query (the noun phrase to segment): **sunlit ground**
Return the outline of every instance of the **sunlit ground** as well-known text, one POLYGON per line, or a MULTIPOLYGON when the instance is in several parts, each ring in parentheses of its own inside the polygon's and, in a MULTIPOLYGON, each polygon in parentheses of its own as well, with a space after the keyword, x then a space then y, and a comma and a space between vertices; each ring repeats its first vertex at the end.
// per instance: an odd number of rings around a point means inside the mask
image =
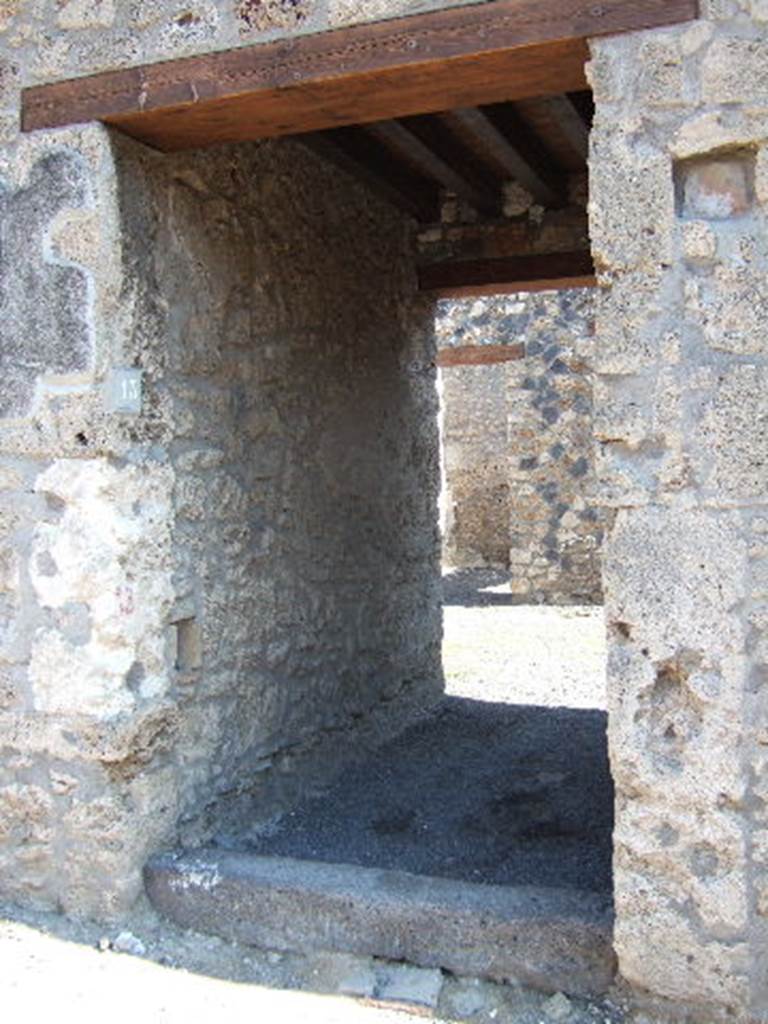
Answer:
POLYGON ((59 939, 25 926, 0 920, 0 996, 3 1020, 34 1023, 58 1020, 66 1024, 141 1024, 214 1024, 223 1020, 228 1024, 301 1024, 401 1024, 412 1019, 409 1015, 385 1009, 376 1009, 339 997, 269 989, 258 985, 245 985, 169 968, 131 956, 98 950, 59 939))
POLYGON ((444 633, 443 656, 447 693, 475 699, 542 706, 605 709, 606 649, 603 609, 599 607, 498 606, 470 607, 446 605, 444 609, 444 633))

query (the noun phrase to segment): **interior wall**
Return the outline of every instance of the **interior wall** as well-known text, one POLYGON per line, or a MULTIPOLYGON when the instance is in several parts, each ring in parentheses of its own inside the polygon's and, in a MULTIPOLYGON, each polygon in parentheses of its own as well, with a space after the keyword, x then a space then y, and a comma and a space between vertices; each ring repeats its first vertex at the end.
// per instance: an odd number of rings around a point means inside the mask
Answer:
POLYGON ((317 784, 438 696, 441 689, 437 503, 439 480, 433 317, 430 306, 415 296, 409 223, 297 143, 279 141, 163 159, 122 142, 119 175, 130 284, 135 296, 136 357, 150 376, 148 399, 171 423, 166 455, 174 474, 174 632, 179 649, 173 689, 182 715, 177 752, 186 838, 282 810, 311 783, 317 784))
POLYGON ((1 336, 17 353, 14 387, 2 392, 0 446, 0 892, 4 898, 101 919, 121 915, 141 893, 143 863, 157 849, 200 839, 277 812, 437 697, 441 689, 437 421, 432 310, 417 298, 407 223, 298 145, 287 142, 165 157, 94 126, 24 137, 4 152, 3 303, 13 303, 1 336), (121 410, 121 373, 142 371, 140 411, 121 410), (19 217, 30 208, 25 240, 19 217), (49 283, 74 282, 65 294, 49 283))
POLYGON ((488 567, 504 569, 509 565, 509 488, 506 397, 506 366, 443 367, 440 371, 440 391, 442 406, 442 435, 445 492, 442 498, 444 509, 443 562, 444 568, 457 569, 488 567))
POLYGON ((542 604, 601 603, 601 552, 604 533, 614 514, 599 505, 595 491, 594 406, 594 293, 590 288, 569 291, 501 296, 471 300, 444 301, 438 304, 437 331, 439 347, 474 346, 480 355, 484 345, 524 345, 523 357, 492 365, 448 365, 441 369, 446 518, 443 561, 458 568, 493 566, 510 569, 510 588, 520 599, 542 604))

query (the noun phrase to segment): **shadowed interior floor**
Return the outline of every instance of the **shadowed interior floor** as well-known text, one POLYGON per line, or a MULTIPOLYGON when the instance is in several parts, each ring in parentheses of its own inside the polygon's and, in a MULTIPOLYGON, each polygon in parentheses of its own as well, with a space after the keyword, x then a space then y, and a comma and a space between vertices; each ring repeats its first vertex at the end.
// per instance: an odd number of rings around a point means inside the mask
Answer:
POLYGON ((225 840, 223 844, 265 855, 380 868, 481 883, 564 887, 610 893, 611 885, 612 788, 607 759, 604 711, 491 703, 449 696, 436 709, 348 773, 327 791, 308 800, 270 827, 225 840))
POLYGON ((508 603, 505 582, 480 572, 453 574, 446 587, 444 657, 447 697, 408 728, 281 819, 267 826, 245 821, 236 833, 219 837, 218 847, 172 852, 152 859, 144 872, 148 896, 157 910, 183 927, 264 948, 295 951, 328 950, 377 957, 578 996, 605 994, 613 979, 611 849, 613 795, 606 750, 604 621, 601 608, 514 607, 508 603))

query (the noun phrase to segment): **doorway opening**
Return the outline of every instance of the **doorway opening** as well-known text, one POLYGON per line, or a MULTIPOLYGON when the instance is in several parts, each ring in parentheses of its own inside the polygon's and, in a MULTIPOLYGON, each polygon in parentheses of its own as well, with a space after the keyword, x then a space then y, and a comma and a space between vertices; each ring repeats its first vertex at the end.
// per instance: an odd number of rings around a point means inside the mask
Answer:
MULTIPOLYGON (((133 567, 121 552, 142 548, 149 581, 138 589, 109 685, 120 704, 119 761, 110 746, 88 792, 121 811, 88 837, 74 817, 79 855, 44 883, 64 906, 125 909, 138 897, 141 867, 157 849, 204 848, 151 862, 145 880, 156 904, 186 923, 278 948, 327 943, 460 970, 593 992, 610 982, 611 894, 560 885, 498 885, 444 875, 315 861, 259 856, 232 845, 239 828, 265 839, 302 804, 425 722, 444 701, 476 699, 445 694, 441 659, 443 587, 437 514, 439 474, 434 301, 563 289, 594 282, 583 190, 591 103, 584 69, 592 37, 674 24, 698 15, 694 0, 595 5, 499 0, 170 61, 24 89, 21 118, 25 132, 98 121, 107 126, 50 138, 70 153, 36 157, 36 145, 18 150, 33 198, 55 178, 100 182, 93 197, 104 227, 92 235, 105 257, 94 337, 94 379, 110 388, 114 369, 142 382, 142 409, 118 424, 120 466, 77 466, 95 477, 110 515, 136 532, 113 552, 131 585, 133 567), (90 871, 87 842, 110 848, 109 871, 90 871), (532 935, 541 940, 540 971, 531 963, 532 935), (126 492, 108 482, 119 468, 126 492)), ((531 557, 522 536, 509 536, 509 563, 471 592, 495 612, 524 597, 537 615, 548 609, 536 596, 559 579, 561 535, 590 521, 534 474, 552 465, 522 447, 507 477, 507 497, 524 492, 545 506, 543 548, 531 557)), ((639 645, 622 649, 630 627, 622 620, 612 627, 614 766, 629 795, 640 737, 621 732, 669 659, 639 645)), ((615 181, 631 181, 636 209, 651 195, 638 237, 660 239, 646 213, 672 197, 666 158, 622 166, 614 182, 608 121, 597 157, 600 237, 610 235, 615 181)), ((635 511, 615 533, 611 597, 628 589, 644 615, 637 582, 648 567, 642 539, 666 518, 635 511)), ((612 381, 607 412, 620 424, 609 461, 622 480, 613 500, 632 485, 638 455, 656 460, 657 443, 635 450, 637 395, 612 381)), ((638 314, 649 278, 600 245, 615 291, 603 334, 625 316, 622 287, 633 289, 638 314)), ((628 935, 639 919, 632 863, 623 856, 618 894, 626 966, 637 962, 628 935)), ((531 360, 530 346, 506 340, 448 347, 458 363, 476 356, 531 360)), ((660 548, 672 563, 658 607, 680 613, 682 540, 660 548)), ((497 816, 522 803, 541 834, 562 826, 540 813, 539 790, 499 795, 497 816)), ((535 373, 519 389, 549 428, 553 412, 548 381, 535 373)), ((376 810, 380 837, 402 837, 418 817, 376 810)), ((630 801, 622 800, 619 836, 638 835, 630 801)), ((647 901, 651 931, 665 924, 654 886, 647 901)), ((93 746, 86 726, 73 730, 72 757, 93 746)), ((64 809, 49 835, 69 838, 72 821, 64 809)), ((550 749, 576 734, 570 722, 549 734, 550 749)), ((423 779, 412 763, 401 789, 419 790, 423 779)), ((582 474, 554 442, 547 457, 582 474)), ((540 765, 536 784, 557 784, 556 769, 540 765)), ((651 804, 660 790, 655 766, 646 780, 651 804)), ((451 734, 462 748, 471 731, 461 725, 451 734)), ((472 767, 488 744, 477 731, 472 767)), ((96 647, 77 653, 89 673, 96 647)), ((77 430, 76 455, 92 453, 77 430)), ((451 786, 470 777, 454 770, 451 786)))
POLYGON ((587 289, 441 301, 437 314, 440 374, 443 475, 442 495, 444 618, 443 664, 448 696, 473 704, 492 704, 517 725, 509 729, 510 746, 500 757, 508 767, 497 778, 509 787, 509 832, 503 836, 498 800, 478 794, 475 807, 486 811, 486 830, 503 849, 508 873, 519 858, 517 881, 529 884, 552 884, 611 893, 612 790, 606 752, 606 641, 602 607, 601 548, 606 516, 595 500, 592 430, 593 293, 587 289), (463 361, 454 355, 460 345, 463 361))
MULTIPOLYGON (((162 159, 122 139, 118 144, 138 295, 165 348, 168 371, 155 399, 182 425, 171 444, 178 483, 176 533, 181 599, 175 620, 200 622, 202 656, 179 679, 180 697, 197 723, 183 795, 182 844, 206 850, 154 862, 146 875, 150 894, 162 911, 197 927, 212 928, 204 879, 246 871, 254 910, 214 925, 266 946, 323 944, 590 995, 603 991, 611 980, 611 794, 603 712, 550 665, 547 684, 537 663, 487 684, 475 652, 470 686, 445 692, 441 654, 443 605, 449 684, 458 677, 449 658, 463 626, 503 638, 516 658, 547 630, 539 598, 565 574, 587 579, 586 554, 566 539, 593 535, 593 512, 579 489, 590 476, 568 430, 587 445, 588 400, 576 392, 564 409, 589 337, 583 292, 554 290, 592 282, 586 223, 585 175, 591 99, 579 93, 338 128, 295 139, 220 147, 162 159), (479 588, 470 602, 440 572, 438 377, 482 361, 507 369, 504 403, 521 394, 519 436, 510 435, 511 412, 504 410, 505 438, 495 446, 507 473, 507 502, 528 500, 528 534, 522 508, 508 510, 506 581, 479 588), (441 300, 471 302, 448 344, 439 347, 441 300), (501 318, 488 314, 479 344, 471 343, 473 309, 501 300, 501 318), (315 887, 292 925, 279 901, 309 884, 315 887), (518 937, 532 926, 540 937, 535 954, 518 937), (513 637, 505 614, 527 615, 513 637), (534 438, 550 438, 546 451, 531 455, 534 438), (456 941, 457 928, 477 935, 473 943, 456 941), (513 388, 513 366, 526 372, 513 388)), ((478 433, 499 427, 487 413, 472 425, 478 433)), ((549 650, 567 665, 557 638, 549 650)), ((582 640, 584 622, 570 622, 582 640)))

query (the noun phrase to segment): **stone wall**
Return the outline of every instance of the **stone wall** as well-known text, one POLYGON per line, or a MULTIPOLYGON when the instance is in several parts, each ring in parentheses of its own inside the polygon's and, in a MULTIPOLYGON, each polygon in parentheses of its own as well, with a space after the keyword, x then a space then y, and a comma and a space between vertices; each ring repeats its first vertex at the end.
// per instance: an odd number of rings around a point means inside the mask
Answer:
POLYGON ((443 431, 446 497, 444 561, 455 567, 491 565, 511 568, 511 590, 526 601, 556 603, 599 603, 602 598, 600 548, 612 513, 596 505, 593 442, 593 293, 587 289, 562 292, 443 302, 438 305, 438 345, 525 344, 524 358, 489 366, 447 366, 442 369, 443 431))
POLYGON ((443 540, 443 567, 451 569, 487 567, 506 568, 509 563, 509 485, 506 392, 506 364, 444 367, 440 370, 441 434, 444 491, 441 497, 443 540))
POLYGON ((274 814, 434 699, 441 692, 437 494, 439 479, 432 311, 415 296, 409 225, 296 143, 253 144, 168 159, 95 127, 24 138, 6 158, 3 233, 3 352, 10 355, 0 452, 3 630, 0 652, 0 888, 3 896, 103 918, 121 912, 138 896, 145 857, 160 846, 202 840, 237 818, 274 814), (143 371, 143 411, 136 415, 115 411, 113 391, 125 367, 143 371))
POLYGON ((765 1020, 768 1015, 768 825, 766 781, 766 678, 768 585, 765 510, 768 499, 768 353, 765 326, 768 309, 768 7, 757 0, 703 0, 701 21, 672 29, 594 42, 590 73, 598 109, 591 144, 591 230, 601 281, 595 350, 597 362, 596 425, 601 500, 618 511, 605 554, 604 580, 611 637, 609 660, 610 747, 618 803, 615 842, 616 945, 622 974, 636 990, 699 1006, 694 1019, 715 1019, 717 1007, 730 1019, 765 1020))
MULTIPOLYGON (((317 567, 306 551, 318 527, 311 515, 271 543, 297 552, 290 584, 280 577, 274 600, 255 568, 270 525, 242 495, 253 480, 236 478, 236 444, 203 468, 236 414, 220 391, 240 373, 242 403, 271 377, 265 362, 199 366, 209 353, 190 313, 189 352, 160 344, 180 329, 162 289, 181 286, 177 260, 190 271, 187 298, 206 271, 196 260, 201 238, 235 238, 225 200, 201 201, 211 187, 196 160, 174 162, 174 218, 190 232, 190 251, 163 224, 147 170, 148 221, 169 250, 170 267, 157 266, 125 224, 114 153, 107 133, 96 127, 18 136, 18 86, 448 4, 399 2, 143 2, 10 0, 0 8, 0 165, 3 253, 15 254, 2 275, 2 326, 3 376, 14 373, 14 389, 4 389, 0 463, 2 631, 0 678, 0 873, 5 895, 102 916, 124 909, 138 892, 146 852, 175 838, 179 817, 194 819, 200 794, 223 789, 216 761, 197 757, 213 729, 246 722, 199 674, 212 635, 229 644, 211 569, 227 544, 225 567, 254 580, 254 619, 296 594, 317 567), (146 408, 139 419, 107 412, 101 390, 112 369, 136 363, 137 344, 146 357, 146 408), (199 364, 177 388, 168 386, 164 362, 188 356, 199 364), (184 565, 182 537, 198 546, 204 580, 184 565), (221 628, 206 632, 206 608, 216 609, 221 628), (42 276, 59 287, 35 291, 42 276), (41 308, 56 293, 59 312, 41 308), (247 533, 247 557, 236 554, 247 533)), ((690 1019, 768 1020, 768 779, 765 694, 768 637, 766 269, 768 265, 768 11, 764 0, 703 0, 700 22, 594 42, 591 70, 597 109, 591 147, 591 237, 601 277, 595 336, 597 470, 602 504, 617 511, 603 561, 609 623, 609 730, 617 798, 615 871, 616 943, 621 972, 633 999, 669 1000, 690 1019)), ((312 275, 327 263, 348 289, 353 277, 343 245, 367 268, 376 248, 402 259, 403 234, 377 206, 375 243, 364 250, 358 192, 349 228, 333 261, 327 249, 339 226, 322 191, 279 163, 283 176, 258 176, 259 202, 245 222, 261 226, 272 258, 285 268, 295 234, 269 233, 272 207, 299 201, 296 230, 312 241, 312 275)), ((379 291, 402 296, 401 285, 387 277, 354 329, 377 325, 369 366, 391 358, 391 390, 415 415, 424 413, 433 351, 416 341, 409 304, 396 305, 385 330, 377 313, 379 291)), ((434 458, 401 430, 386 448, 393 464, 421 479, 404 515, 427 518, 434 458)), ((286 493, 303 498, 309 487, 289 472, 301 441, 301 466, 314 434, 299 401, 279 399, 275 427, 285 431, 286 493)), ((261 267, 248 328, 257 338, 262 304, 288 318, 302 298, 261 267)), ((295 353, 323 362, 333 342, 323 319, 316 331, 304 320, 285 348, 305 388, 295 353)), ((313 579, 298 635, 319 636, 337 585, 313 579)), ((233 774, 263 747, 247 728, 220 748, 233 774)), ((423 562, 398 564, 403 593, 431 587, 421 573, 436 557, 423 548, 423 562)), ((321 576, 358 524, 323 520, 334 531, 316 571, 321 576)), ((332 625, 333 655, 336 665, 356 663, 332 625)), ((292 643, 293 606, 277 633, 292 643)), ((335 463, 329 490, 348 481, 335 463)), ((379 500, 389 515, 400 489, 379 500)), ((339 367, 360 367, 349 353, 339 367)))
POLYGON ((203 664, 180 665, 179 692, 196 760, 184 770, 197 777, 182 807, 182 819, 217 799, 236 797, 231 813, 253 815, 286 808, 310 776, 317 782, 343 763, 338 740, 358 750, 435 698, 440 690, 437 500, 438 464, 432 308, 415 295, 409 226, 398 215, 294 142, 215 149, 201 156, 162 159, 128 143, 120 145, 121 203, 134 306, 136 361, 149 366, 155 388, 150 396, 162 413, 174 479, 174 585, 176 630, 199 631, 203 664))

